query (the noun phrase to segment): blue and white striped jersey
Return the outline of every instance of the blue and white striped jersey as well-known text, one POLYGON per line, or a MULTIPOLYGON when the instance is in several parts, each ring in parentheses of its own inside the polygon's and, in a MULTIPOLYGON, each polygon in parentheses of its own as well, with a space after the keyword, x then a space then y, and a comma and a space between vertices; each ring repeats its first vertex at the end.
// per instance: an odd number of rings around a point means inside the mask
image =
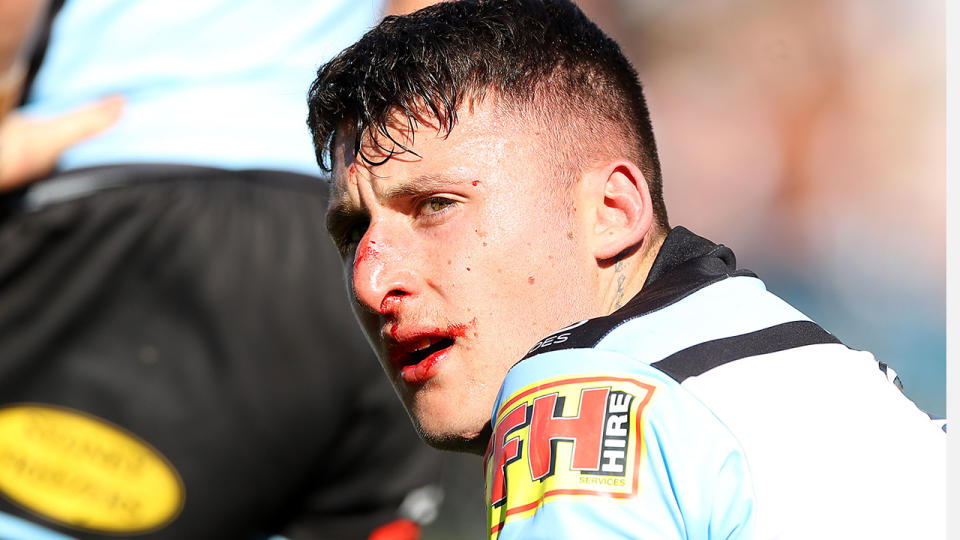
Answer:
POLYGON ((490 538, 944 538, 945 436, 900 390, 870 353, 850 349, 774 294, 751 272, 736 269, 733 252, 678 227, 669 234, 640 294, 611 315, 575 324, 541 340, 507 375, 493 412, 493 434, 485 462, 490 538))

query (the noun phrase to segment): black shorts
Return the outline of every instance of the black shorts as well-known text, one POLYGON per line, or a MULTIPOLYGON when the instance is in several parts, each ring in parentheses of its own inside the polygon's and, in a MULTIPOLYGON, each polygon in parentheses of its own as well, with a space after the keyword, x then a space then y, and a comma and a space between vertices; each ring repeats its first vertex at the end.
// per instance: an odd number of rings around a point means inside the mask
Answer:
POLYGON ((321 180, 287 173, 196 168, 119 168, 126 181, 32 210, 9 212, 0 220, 0 511, 78 538, 249 538, 258 533, 279 533, 294 538, 364 538, 371 529, 394 518, 397 505, 410 490, 433 481, 439 456, 420 442, 349 311, 338 257, 324 231, 325 187, 321 180))

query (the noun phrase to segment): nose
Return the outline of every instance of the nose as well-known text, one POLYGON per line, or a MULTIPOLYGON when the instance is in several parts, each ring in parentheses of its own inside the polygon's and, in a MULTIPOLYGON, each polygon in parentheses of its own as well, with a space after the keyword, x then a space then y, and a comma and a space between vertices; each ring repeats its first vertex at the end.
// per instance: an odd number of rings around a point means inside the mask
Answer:
POLYGON ((375 234, 375 229, 371 227, 358 245, 353 264, 352 282, 354 295, 358 303, 376 314, 383 315, 394 313, 399 307, 400 303, 414 294, 414 275, 409 266, 409 258, 404 256, 375 234))

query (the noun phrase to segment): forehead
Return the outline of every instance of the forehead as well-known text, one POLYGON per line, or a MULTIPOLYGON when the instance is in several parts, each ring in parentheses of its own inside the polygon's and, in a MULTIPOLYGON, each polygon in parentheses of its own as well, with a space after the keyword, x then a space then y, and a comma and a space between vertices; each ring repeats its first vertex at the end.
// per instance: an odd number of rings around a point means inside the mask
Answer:
POLYGON ((360 138, 358 152, 355 126, 346 124, 335 132, 331 152, 335 193, 341 194, 359 179, 364 178, 383 183, 406 176, 429 174, 441 174, 455 170, 464 172, 497 164, 507 153, 516 158, 533 157, 537 152, 537 140, 519 117, 499 110, 488 102, 470 104, 459 109, 456 123, 450 132, 443 131, 437 119, 427 116, 409 118, 398 111, 391 115, 385 133, 369 127, 360 138))

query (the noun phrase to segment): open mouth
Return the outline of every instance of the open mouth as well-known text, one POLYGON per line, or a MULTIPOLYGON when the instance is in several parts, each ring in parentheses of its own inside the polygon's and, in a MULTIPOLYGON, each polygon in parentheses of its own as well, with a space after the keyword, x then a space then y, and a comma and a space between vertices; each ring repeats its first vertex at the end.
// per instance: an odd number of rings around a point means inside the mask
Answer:
POLYGON ((430 336, 421 338, 417 343, 403 347, 406 351, 396 355, 394 363, 399 369, 399 376, 408 383, 413 384, 423 383, 435 376, 439 369, 438 364, 455 343, 455 338, 443 336, 430 336))
POLYGON ((449 323, 444 326, 411 325, 402 327, 398 322, 382 328, 382 339, 386 347, 390 363, 399 379, 408 384, 418 385, 424 383, 437 376, 445 359, 449 357, 458 345, 460 339, 466 337, 468 331, 472 331, 473 338, 478 336, 475 328, 477 323, 475 318, 465 323, 449 323))
POLYGON ((404 364, 407 365, 415 365, 426 359, 435 353, 443 350, 453 345, 454 339, 444 337, 436 340, 432 339, 425 339, 422 347, 412 351, 404 364))

